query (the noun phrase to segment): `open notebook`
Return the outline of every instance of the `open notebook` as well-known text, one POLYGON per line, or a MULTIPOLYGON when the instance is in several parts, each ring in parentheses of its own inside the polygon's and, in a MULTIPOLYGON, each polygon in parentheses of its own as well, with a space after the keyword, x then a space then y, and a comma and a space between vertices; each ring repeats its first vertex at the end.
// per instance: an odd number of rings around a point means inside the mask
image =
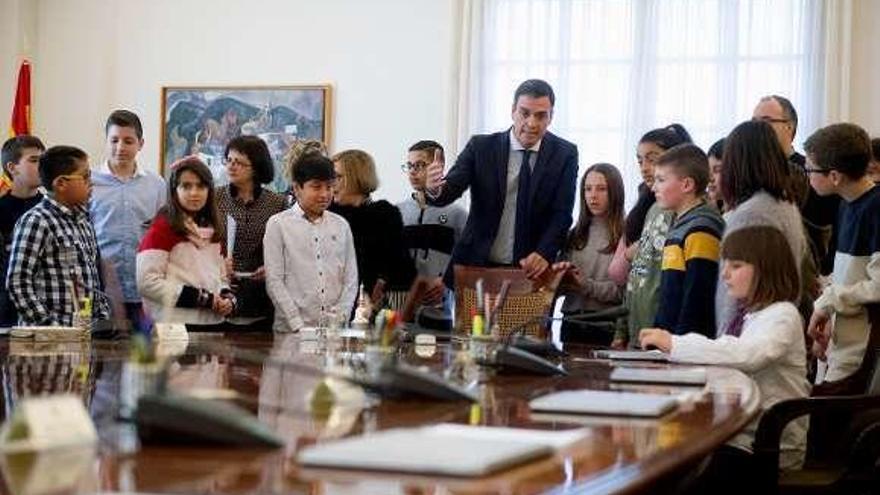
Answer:
POLYGON ((309 447, 299 453, 298 460, 303 465, 333 468, 373 470, 468 477, 482 476, 552 454, 555 450, 584 436, 584 432, 578 430, 559 432, 552 432, 506 428, 476 427, 448 424, 416 428, 398 428, 309 447))
POLYGON ((628 367, 619 366, 614 368, 610 376, 610 381, 665 384, 703 385, 707 382, 706 369, 702 367, 695 367, 687 368, 683 367, 665 368, 650 368, 628 367))
POLYGON ((675 408, 678 402, 677 397, 668 395, 592 390, 573 390, 554 393, 534 399, 529 404, 532 411, 575 414, 610 415, 616 415, 642 417, 658 417, 675 408))

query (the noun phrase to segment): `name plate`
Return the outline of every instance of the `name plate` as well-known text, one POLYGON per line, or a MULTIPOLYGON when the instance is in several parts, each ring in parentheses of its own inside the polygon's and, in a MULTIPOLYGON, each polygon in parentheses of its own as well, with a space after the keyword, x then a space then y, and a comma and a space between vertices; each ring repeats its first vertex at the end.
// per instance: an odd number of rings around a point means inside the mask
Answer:
POLYGON ((189 337, 186 329, 186 325, 182 323, 157 323, 154 324, 153 333, 153 338, 157 341, 188 341, 189 337))
POLYGON ((0 451, 7 453, 43 451, 66 447, 95 445, 97 441, 96 429, 83 404, 82 399, 72 395, 56 395, 44 397, 33 397, 22 400, 16 408, 10 420, 5 423, 0 434, 0 451))

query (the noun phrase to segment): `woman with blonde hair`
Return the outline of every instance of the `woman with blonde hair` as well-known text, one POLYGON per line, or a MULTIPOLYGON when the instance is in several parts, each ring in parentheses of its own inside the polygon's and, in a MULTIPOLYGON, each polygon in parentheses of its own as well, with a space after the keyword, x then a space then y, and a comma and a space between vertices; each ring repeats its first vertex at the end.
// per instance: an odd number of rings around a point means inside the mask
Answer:
POLYGON ((387 292, 390 297, 389 306, 401 308, 403 297, 410 287, 416 275, 414 264, 407 251, 403 238, 403 223, 401 213, 395 206, 384 200, 373 201, 371 194, 378 188, 379 183, 373 158, 366 151, 352 149, 335 154, 332 158, 337 177, 333 203, 329 210, 346 218, 353 233, 360 282, 371 297, 374 307, 379 307, 387 292))

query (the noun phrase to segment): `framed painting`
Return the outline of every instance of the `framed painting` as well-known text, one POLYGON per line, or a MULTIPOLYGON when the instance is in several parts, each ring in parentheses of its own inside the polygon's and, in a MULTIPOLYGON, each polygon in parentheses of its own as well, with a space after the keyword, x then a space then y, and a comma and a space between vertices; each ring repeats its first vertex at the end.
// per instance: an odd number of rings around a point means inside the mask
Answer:
POLYGON ((288 181, 284 173, 284 157, 292 142, 302 139, 315 139, 330 145, 331 87, 327 85, 306 86, 222 87, 201 86, 162 88, 161 111, 162 115, 160 172, 167 177, 170 164, 185 156, 197 155, 210 167, 217 186, 228 183, 223 163, 225 147, 230 140, 239 135, 257 135, 266 142, 273 158, 276 172, 274 182, 268 186, 275 191, 287 191, 288 181))

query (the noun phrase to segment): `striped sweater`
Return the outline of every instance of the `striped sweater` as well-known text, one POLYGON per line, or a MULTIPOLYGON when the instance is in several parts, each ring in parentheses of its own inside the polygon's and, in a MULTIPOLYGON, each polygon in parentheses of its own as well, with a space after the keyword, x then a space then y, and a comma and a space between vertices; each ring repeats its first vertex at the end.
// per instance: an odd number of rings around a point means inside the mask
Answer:
POLYGON ((679 216, 668 232, 663 250, 660 286, 660 302, 654 325, 678 335, 694 332, 711 337, 715 337, 714 294, 719 271, 720 240, 724 229, 724 221, 718 212, 710 205, 704 202, 679 216))

